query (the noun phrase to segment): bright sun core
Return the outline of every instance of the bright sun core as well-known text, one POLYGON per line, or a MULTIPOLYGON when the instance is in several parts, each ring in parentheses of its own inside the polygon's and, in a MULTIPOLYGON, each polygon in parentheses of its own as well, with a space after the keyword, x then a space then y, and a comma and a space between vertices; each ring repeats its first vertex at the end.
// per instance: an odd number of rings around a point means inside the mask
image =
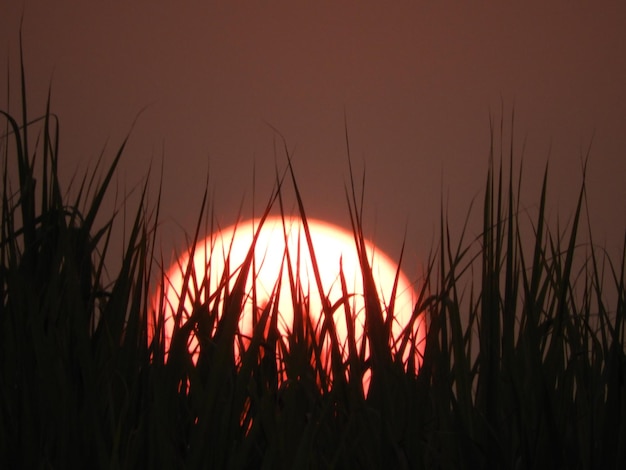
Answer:
MULTIPOLYGON (((328 305, 339 306, 332 312, 339 345, 345 360, 348 355, 347 339, 346 306, 340 302, 344 297, 345 291, 349 294, 349 311, 358 347, 364 339, 365 309, 361 268, 353 234, 323 221, 307 219, 313 247, 313 257, 309 250, 302 221, 298 218, 269 217, 264 221, 254 248, 254 263, 249 273, 245 290, 247 294, 239 322, 239 331, 244 339, 252 336, 254 313, 271 301, 275 302, 277 282, 280 278, 280 290, 278 298, 278 332, 286 338, 294 328, 294 286, 300 286, 300 300, 306 299, 311 323, 319 333, 323 316, 322 295, 328 299, 328 305), (320 294, 314 274, 314 260, 319 272, 323 292, 320 294), (345 279, 346 291, 341 287, 341 271, 345 279), (253 300, 253 281, 256 291, 253 300)), ((251 220, 230 227, 210 236, 196 245, 193 261, 193 268, 184 299, 182 322, 186 321, 195 305, 206 303, 206 291, 212 293, 224 286, 224 275, 228 259, 229 290, 231 289, 253 244, 254 235, 259 226, 259 220, 251 220)), ((160 298, 164 300, 162 312, 166 346, 174 329, 174 318, 179 307, 185 272, 189 263, 189 251, 174 263, 167 273, 162 289, 155 297, 155 306, 160 298)), ((390 303, 398 265, 371 243, 366 242, 367 256, 377 288, 379 298, 385 317, 390 303)), ((400 272, 397 280, 390 345, 393 353, 395 347, 392 343, 399 338, 410 323, 417 298, 416 292, 404 274, 400 272)), ((412 323, 412 333, 415 337, 417 365, 424 346, 425 326, 421 317, 412 323)), ((193 336, 189 343, 189 350, 195 353, 198 343, 193 336)), ((210 299, 208 304, 209 311, 213 306, 218 300, 210 299)), ((240 346, 234 345, 237 355, 240 346)))

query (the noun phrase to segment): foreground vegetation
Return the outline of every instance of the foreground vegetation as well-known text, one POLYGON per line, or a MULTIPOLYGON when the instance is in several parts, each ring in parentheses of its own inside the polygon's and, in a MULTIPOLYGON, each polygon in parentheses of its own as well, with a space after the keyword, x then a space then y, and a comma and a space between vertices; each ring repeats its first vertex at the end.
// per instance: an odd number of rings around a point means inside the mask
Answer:
MULTIPOLYGON (((155 276, 165 282, 162 260, 154 253, 158 208, 145 207, 145 188, 128 232, 120 270, 107 282, 105 270, 115 217, 103 220, 102 202, 124 151, 123 143, 97 184, 98 169, 77 183, 77 197, 69 202, 58 182, 58 124, 48 105, 42 117, 29 121, 24 90, 21 120, 0 110, 7 125, 1 133, 2 217, 0 234, 0 466, 4 468, 624 468, 626 465, 625 257, 611 260, 591 243, 579 244, 580 233, 589 229, 584 218, 584 183, 571 224, 566 231, 554 233, 546 226, 547 173, 539 196, 539 215, 529 222, 535 236, 529 248, 520 235, 525 222, 518 217, 519 183, 489 166, 483 205, 483 233, 477 241, 451 234, 442 214, 438 245, 427 265, 413 319, 425 316, 429 326, 424 356, 403 353, 417 350, 414 331, 390 339, 387 311, 375 294, 371 271, 362 255, 366 296, 367 340, 372 354, 365 356, 362 340, 351 335, 347 345, 337 345, 331 321, 295 323, 292 335, 284 339, 276 333, 276 303, 260 306, 253 336, 243 342, 236 328, 245 295, 242 281, 207 294, 223 301, 196 304, 190 313, 178 309, 178 324, 170 340, 165 338, 159 313, 163 309, 163 298, 154 312, 150 297, 155 276), (191 335, 201 347, 195 362, 187 347, 191 335), (371 373, 371 387, 366 395, 362 385, 363 374, 371 373), (236 342, 245 350, 239 359, 232 350, 236 342), (350 349, 346 361, 338 349, 350 349)), ((283 186, 294 187, 302 220, 307 218, 289 162, 266 211, 280 208, 283 186)), ((363 236, 355 191, 347 199, 358 248, 363 236)), ((295 311, 306 312, 307 304, 300 285, 278 287, 292 290, 295 311)), ((202 209, 195 235, 198 239, 206 215, 202 209)), ((242 280, 253 267, 247 262, 238 275, 242 280)), ((328 304, 323 318, 333 318, 328 304)))

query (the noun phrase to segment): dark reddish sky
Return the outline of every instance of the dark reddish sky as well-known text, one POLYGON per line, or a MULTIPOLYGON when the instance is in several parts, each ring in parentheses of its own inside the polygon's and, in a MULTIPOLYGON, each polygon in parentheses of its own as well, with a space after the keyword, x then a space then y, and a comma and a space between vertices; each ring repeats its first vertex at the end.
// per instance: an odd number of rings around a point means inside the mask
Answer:
MULTIPOLYGON (((274 173, 273 133, 267 122, 281 131, 294 153, 294 164, 310 215, 349 226, 343 187, 348 175, 344 136, 344 109, 347 115, 352 154, 358 177, 366 167, 366 228, 393 258, 397 255, 407 225, 411 266, 427 255, 438 221, 442 192, 448 204, 454 228, 460 228, 471 198, 478 195, 475 220, 480 222, 480 203, 488 161, 490 112, 498 121, 502 101, 507 119, 514 105, 516 116, 515 148, 518 161, 525 140, 523 205, 534 215, 544 163, 550 155, 550 218, 560 215, 564 223, 572 209, 581 179, 581 159, 594 134, 588 178, 590 213, 597 241, 615 250, 621 246, 626 220, 626 2, 523 2, 480 7, 442 2, 394 2, 396 6, 382 6, 382 2, 298 2, 221 2, 229 5, 205 6, 213 2, 135 1, 82 2, 42 1, 0 2, 0 69, 10 60, 11 86, 17 91, 19 22, 22 11, 24 48, 32 116, 43 111, 47 86, 52 82, 53 108, 60 117, 63 178, 92 167, 107 140, 110 158, 140 109, 149 104, 136 126, 117 181, 122 191, 141 183, 152 161, 157 170, 164 153, 163 251, 167 252, 182 243, 181 227, 192 233, 208 168, 217 217, 224 225, 234 221, 242 199, 246 216, 251 210, 253 162, 256 167, 258 207, 269 195, 274 173)), ((467 236, 477 235, 478 223, 467 236)), ((5 72, 0 82, 5 91, 5 72)))

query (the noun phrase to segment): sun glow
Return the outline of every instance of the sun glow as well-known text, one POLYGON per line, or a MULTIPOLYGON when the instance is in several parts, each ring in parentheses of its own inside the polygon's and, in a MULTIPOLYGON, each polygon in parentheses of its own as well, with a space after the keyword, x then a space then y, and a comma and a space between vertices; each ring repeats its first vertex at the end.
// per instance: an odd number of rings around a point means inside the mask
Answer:
MULTIPOLYGON (((234 348, 237 357, 241 346, 247 347, 260 311, 270 302, 278 304, 277 330, 285 339, 294 329, 294 305, 308 305, 308 314, 312 325, 319 334, 324 316, 323 295, 331 309, 339 346, 345 362, 348 356, 348 316, 353 326, 357 346, 363 345, 365 353, 369 355, 369 345, 364 343, 365 313, 361 267, 354 237, 351 233, 322 221, 306 219, 314 251, 310 253, 302 221, 296 218, 284 220, 278 216, 266 219, 254 243, 254 236, 259 226, 259 220, 251 220, 223 230, 198 243, 193 254, 193 266, 185 289, 185 275, 190 259, 189 252, 180 257, 168 271, 162 289, 155 297, 155 305, 161 297, 165 303, 162 310, 165 339, 167 345, 174 329, 175 317, 180 305, 183 291, 182 323, 188 320, 194 308, 203 305, 210 311, 215 307, 221 313, 225 288, 231 293, 250 250, 254 245, 254 261, 247 276, 239 323, 240 341, 235 341, 234 348), (314 274, 317 269, 322 289, 321 294, 314 274), (208 293, 223 292, 220 296, 206 298, 208 293), (341 272, 346 282, 342 289, 341 272)), ((394 303, 390 346, 394 352, 393 339, 399 339, 411 321, 417 296, 411 284, 402 272, 397 272, 397 265, 371 243, 366 242, 366 253, 377 288, 378 297, 386 317, 397 273, 397 285, 394 303)), ((424 345, 425 329, 424 321, 420 318, 412 323, 412 333, 418 348, 411 353, 418 355, 416 362, 419 368, 424 345)), ((192 335, 187 345, 197 358, 198 340, 192 335)), ((327 337, 322 343, 327 352, 328 346, 327 337)), ((405 360, 411 352, 404 353, 405 360)))

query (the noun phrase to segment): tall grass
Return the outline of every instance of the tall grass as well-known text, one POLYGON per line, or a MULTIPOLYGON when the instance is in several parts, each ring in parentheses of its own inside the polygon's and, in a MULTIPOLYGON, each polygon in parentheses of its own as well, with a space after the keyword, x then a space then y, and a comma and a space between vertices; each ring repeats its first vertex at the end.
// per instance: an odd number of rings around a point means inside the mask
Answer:
MULTIPOLYGON (((28 119, 23 69, 20 119, 0 110, 6 124, 0 138, 3 171, 0 249, 0 457, 2 468, 140 468, 623 468, 626 463, 626 361, 624 345, 625 247, 620 260, 610 259, 592 244, 578 242, 584 222, 585 189, 583 180, 571 226, 555 233, 546 225, 548 171, 544 176, 537 217, 529 222, 519 216, 519 181, 514 182, 513 156, 492 155, 485 186, 482 235, 466 242, 466 229, 454 236, 442 211, 439 242, 428 261, 413 319, 425 314, 429 325, 423 357, 404 353, 417 350, 412 327, 397 339, 389 334, 390 308, 379 300, 363 242, 360 205, 353 181, 348 188, 347 204, 362 265, 366 302, 366 338, 370 354, 353 334, 348 336, 348 359, 342 356, 332 322, 333 306, 324 303, 320 325, 309 321, 307 296, 295 278, 275 288, 291 291, 295 318, 292 332, 286 339, 277 333, 277 301, 259 305, 252 335, 244 342, 237 325, 247 295, 244 277, 255 269, 251 254, 236 274, 233 288, 226 281, 204 296, 221 302, 196 302, 188 312, 181 298, 174 332, 166 339, 162 315, 166 299, 150 300, 154 273, 164 284, 165 269, 154 248, 158 211, 147 208, 145 187, 125 244, 121 267, 109 283, 103 276, 116 217, 105 218, 100 225, 102 203, 125 148, 122 143, 110 166, 80 180, 76 197, 68 202, 58 180, 58 123, 48 102, 41 118, 28 119), (525 222, 530 224, 535 237, 530 252, 521 235, 525 222), (187 347, 192 336, 198 339, 197 361, 187 347), (371 387, 366 396, 361 378, 371 372, 371 387), (616 291, 614 303, 608 304, 606 290, 616 291), (509 173, 503 175, 503 158, 511 161, 509 173), (17 182, 8 178, 17 166, 17 182)), ((295 188, 298 212, 306 228, 307 215, 288 158, 286 174, 279 177, 265 215, 281 200, 285 183, 295 188)), ((199 240, 207 197, 206 193, 193 240, 199 240)), ((210 283, 196 278, 194 297, 210 283)))

